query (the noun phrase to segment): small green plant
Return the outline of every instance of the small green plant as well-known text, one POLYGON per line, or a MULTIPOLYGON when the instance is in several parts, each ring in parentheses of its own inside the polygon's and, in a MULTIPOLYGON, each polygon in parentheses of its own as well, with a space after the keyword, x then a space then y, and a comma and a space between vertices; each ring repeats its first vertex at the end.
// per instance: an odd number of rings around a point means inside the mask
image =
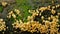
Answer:
POLYGON ((4 11, 3 10, 3 8, 0 4, 0 12, 4 11))

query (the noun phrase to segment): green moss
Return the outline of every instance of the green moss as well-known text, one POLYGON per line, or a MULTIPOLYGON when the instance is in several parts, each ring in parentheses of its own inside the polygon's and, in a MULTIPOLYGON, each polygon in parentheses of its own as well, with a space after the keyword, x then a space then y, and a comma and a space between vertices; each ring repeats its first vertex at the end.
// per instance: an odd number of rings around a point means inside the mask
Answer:
POLYGON ((0 8, 0 14, 3 10, 3 7, 1 5, 0 8))

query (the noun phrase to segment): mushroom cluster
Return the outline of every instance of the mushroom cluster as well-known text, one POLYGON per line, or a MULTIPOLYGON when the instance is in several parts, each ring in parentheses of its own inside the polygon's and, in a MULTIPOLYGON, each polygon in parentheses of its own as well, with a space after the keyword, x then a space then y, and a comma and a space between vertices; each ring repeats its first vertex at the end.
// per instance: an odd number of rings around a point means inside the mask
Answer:
POLYGON ((6 27, 5 22, 3 19, 0 19, 0 31, 4 30, 5 31, 6 31, 6 27))
POLYGON ((22 20, 17 21, 19 20, 15 21, 12 25, 14 26, 12 27, 18 29, 18 28, 22 31, 27 31, 32 33, 36 32, 39 33, 40 31, 41 34, 45 34, 43 33, 47 34, 51 33, 49 34, 60 34, 59 27, 60 27, 59 23, 58 25, 60 13, 58 13, 55 9, 59 8, 60 6, 60 5, 55 5, 57 6, 54 6, 50 7, 52 6, 42 7, 35 10, 29 10, 29 13, 33 14, 32 15, 27 17, 28 22, 27 20, 27 22, 23 22, 22 20))

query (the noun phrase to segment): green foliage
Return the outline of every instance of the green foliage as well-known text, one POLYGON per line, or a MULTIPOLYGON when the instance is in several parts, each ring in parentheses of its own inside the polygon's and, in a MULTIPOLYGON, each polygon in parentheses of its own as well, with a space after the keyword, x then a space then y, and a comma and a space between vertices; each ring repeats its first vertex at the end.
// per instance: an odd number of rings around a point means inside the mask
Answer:
POLYGON ((31 9, 32 8, 31 4, 30 6, 28 0, 16 0, 17 7, 16 5, 15 9, 16 8, 20 9, 23 13, 23 16, 22 16, 24 19, 24 21, 28 21, 26 19, 28 15, 32 15, 28 13, 28 9, 31 9))
POLYGON ((3 10, 3 7, 1 5, 0 7, 0 12, 4 11, 3 10))

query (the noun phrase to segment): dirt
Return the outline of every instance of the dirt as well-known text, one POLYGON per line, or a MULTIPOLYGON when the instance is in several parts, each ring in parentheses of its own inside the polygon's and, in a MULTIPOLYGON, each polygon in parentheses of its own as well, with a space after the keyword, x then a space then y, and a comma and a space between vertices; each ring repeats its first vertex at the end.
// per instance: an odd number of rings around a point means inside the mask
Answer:
POLYGON ((0 0, 0 2, 4 2, 13 3, 16 1, 14 0, 0 0))

